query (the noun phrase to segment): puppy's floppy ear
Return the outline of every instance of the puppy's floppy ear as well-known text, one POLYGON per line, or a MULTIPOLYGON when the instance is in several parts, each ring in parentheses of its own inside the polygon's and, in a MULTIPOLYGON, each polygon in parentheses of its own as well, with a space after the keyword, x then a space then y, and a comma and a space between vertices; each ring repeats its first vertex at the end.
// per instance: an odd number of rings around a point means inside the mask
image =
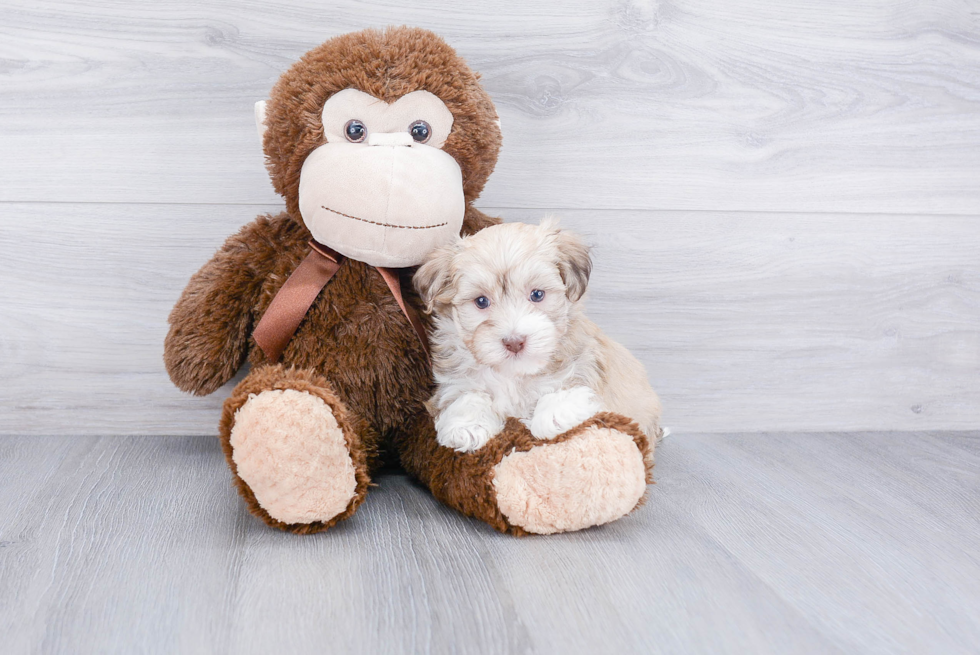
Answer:
POLYGON ((439 247, 430 254, 425 262, 416 272, 413 277, 413 283, 423 302, 426 313, 431 313, 437 304, 452 303, 452 294, 446 294, 451 284, 453 275, 453 259, 460 249, 461 239, 453 243, 439 247))
POLYGON ((592 262, 589 252, 589 247, 576 235, 556 228, 556 243, 559 253, 559 260, 558 265, 561 276, 566 287, 566 294, 569 299, 574 302, 580 299, 586 291, 592 268, 592 262))

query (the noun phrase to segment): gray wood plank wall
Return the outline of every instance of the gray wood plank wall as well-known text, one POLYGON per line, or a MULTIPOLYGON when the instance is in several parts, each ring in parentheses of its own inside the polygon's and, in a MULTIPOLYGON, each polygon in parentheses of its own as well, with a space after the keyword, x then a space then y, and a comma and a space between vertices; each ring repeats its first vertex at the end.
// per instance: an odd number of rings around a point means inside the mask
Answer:
POLYGON ((596 271, 590 302, 594 319, 641 356, 666 406, 666 423, 676 429, 710 431, 973 428, 980 424, 980 63, 980 5, 972 1, 774 2, 497 1, 474 3, 424 0, 405 7, 355 2, 192 2, 140 3, 2 0, 0 18, 0 434, 213 434, 222 393, 205 400, 183 396, 170 386, 160 361, 166 314, 189 276, 237 226, 282 206, 266 178, 251 111, 290 62, 329 36, 364 27, 411 23, 437 30, 480 71, 502 117, 504 152, 479 205, 510 220, 535 220, 552 212, 596 243, 596 271))

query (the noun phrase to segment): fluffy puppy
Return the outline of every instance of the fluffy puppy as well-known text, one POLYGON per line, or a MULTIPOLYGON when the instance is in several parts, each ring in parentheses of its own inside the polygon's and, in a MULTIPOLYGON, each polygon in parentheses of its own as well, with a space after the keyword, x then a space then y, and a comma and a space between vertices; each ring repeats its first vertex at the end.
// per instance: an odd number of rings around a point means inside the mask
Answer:
POLYGON ((546 218, 540 226, 512 223, 492 226, 434 251, 415 275, 414 284, 434 321, 434 332, 430 335, 434 374, 438 387, 430 403, 440 444, 461 451, 475 451, 501 431, 508 416, 521 418, 536 438, 551 439, 601 411, 612 411, 633 418, 650 438, 660 437, 660 401, 648 383, 643 366, 624 347, 605 336, 584 314, 581 300, 587 286, 592 265, 587 246, 576 236, 559 229, 556 221, 546 218))

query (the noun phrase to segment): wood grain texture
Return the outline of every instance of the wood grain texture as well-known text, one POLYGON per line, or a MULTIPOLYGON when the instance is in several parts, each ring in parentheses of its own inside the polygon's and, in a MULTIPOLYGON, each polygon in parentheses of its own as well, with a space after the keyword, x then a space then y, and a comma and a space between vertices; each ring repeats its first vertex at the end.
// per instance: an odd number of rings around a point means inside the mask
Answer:
POLYGON ((478 4, 423 0, 407 5, 353 2, 138 2, 3 0, 0 17, 0 435, 0 463, 0 633, 5 653, 171 652, 652 653, 971 653, 980 641, 980 434, 940 432, 792 433, 799 430, 976 429, 980 416, 980 14, 972 2, 710 2, 706 0, 492 0, 478 4), (385 476, 355 519, 325 534, 301 538, 268 530, 244 511, 214 439, 172 435, 213 434, 225 390, 203 400, 180 394, 167 380, 161 360, 166 315, 188 278, 231 233, 258 213, 281 209, 263 169, 251 109, 292 61, 329 36, 368 26, 414 23, 442 33, 480 72, 502 115, 505 149, 481 203, 510 220, 535 220, 551 209, 596 245, 589 314, 644 361, 676 433, 661 446, 649 503, 627 519, 582 533, 524 540, 502 536, 447 509, 401 475, 385 476))
MULTIPOLYGON (((913 429, 971 429, 980 423, 980 231, 976 217, 935 217, 655 212, 562 211, 564 226, 584 234, 594 246, 595 269, 587 301, 591 318, 640 357, 664 402, 666 425, 686 431, 913 429)), ((0 387, 0 434, 213 434, 227 388, 203 400, 180 393, 168 380, 161 360, 166 317, 189 277, 237 227, 268 207, 29 203, 0 205, 8 219, 0 224, 0 379, 11 381, 0 387)), ((507 219, 537 221, 544 212, 508 211, 507 219)))
POLYGON ((0 35, 0 201, 274 203, 252 123, 252 103, 264 97, 280 73, 301 54, 329 36, 368 26, 411 23, 438 30, 480 71, 503 119, 505 142, 501 161, 483 197, 486 205, 503 207, 978 214, 980 203, 980 10, 963 0, 911 3, 900 0, 808 2, 755 0, 727 5, 701 0, 577 0, 566 2, 503 0, 475 3, 423 0, 408 5, 339 1, 138 3, 5 0, 0 35))
POLYGON ((517 653, 971 653, 980 639, 979 559, 980 433, 673 435, 658 450, 657 480, 646 505, 624 520, 581 533, 513 539, 446 509, 402 475, 384 475, 354 519, 326 533, 304 537, 271 531, 244 512, 214 438, 0 438, 0 600, 0 628, 6 653, 266 653, 270 652, 517 653))

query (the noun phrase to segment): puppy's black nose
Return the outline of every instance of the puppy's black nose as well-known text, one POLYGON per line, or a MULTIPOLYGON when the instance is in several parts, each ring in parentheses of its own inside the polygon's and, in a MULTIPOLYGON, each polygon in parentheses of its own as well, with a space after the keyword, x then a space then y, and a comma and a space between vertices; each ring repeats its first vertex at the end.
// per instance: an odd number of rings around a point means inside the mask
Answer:
POLYGON ((511 352, 517 354, 524 348, 526 337, 522 336, 512 336, 507 338, 501 339, 506 349, 511 352))

